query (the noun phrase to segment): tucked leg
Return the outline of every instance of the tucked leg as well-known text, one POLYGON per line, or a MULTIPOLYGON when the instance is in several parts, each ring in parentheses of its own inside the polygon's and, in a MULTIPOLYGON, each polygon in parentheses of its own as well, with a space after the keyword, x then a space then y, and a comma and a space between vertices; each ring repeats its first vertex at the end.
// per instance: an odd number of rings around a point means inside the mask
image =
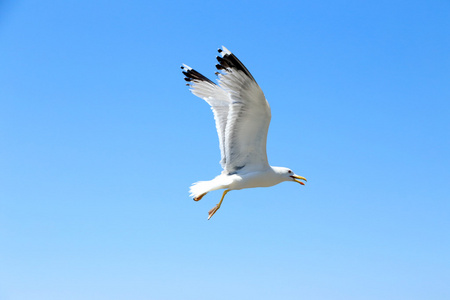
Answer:
POLYGON ((202 199, 207 193, 204 193, 200 195, 192 199, 195 201, 198 201, 202 199))
POLYGON ((209 211, 208 221, 214 214, 215 214, 220 207, 225 196, 230 190, 225 190, 219 203, 213 208, 209 211))

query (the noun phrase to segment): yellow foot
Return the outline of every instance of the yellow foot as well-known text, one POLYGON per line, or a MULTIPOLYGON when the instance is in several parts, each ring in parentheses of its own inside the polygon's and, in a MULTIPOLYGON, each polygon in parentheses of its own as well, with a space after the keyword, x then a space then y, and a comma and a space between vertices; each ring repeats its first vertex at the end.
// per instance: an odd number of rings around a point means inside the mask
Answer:
POLYGON ((221 206, 217 205, 209 211, 208 221, 214 214, 215 214, 220 207, 221 206))
POLYGON ((192 199, 195 201, 198 201, 202 199, 207 193, 204 193, 200 195, 192 199))
POLYGON ((225 190, 219 203, 213 208, 209 211, 208 221, 213 215, 214 215, 221 206, 223 200, 225 196, 230 190, 225 190))

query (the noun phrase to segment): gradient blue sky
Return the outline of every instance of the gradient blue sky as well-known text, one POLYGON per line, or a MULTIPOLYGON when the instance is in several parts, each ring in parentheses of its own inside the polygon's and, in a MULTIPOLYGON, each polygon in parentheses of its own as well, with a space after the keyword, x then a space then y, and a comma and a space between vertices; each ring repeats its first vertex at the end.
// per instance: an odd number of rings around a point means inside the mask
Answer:
POLYGON ((450 299, 450 2, 446 1, 122 1, 0 1, 0 300, 194 299, 306 299, 311 300, 392 299, 450 299), (287 182, 271 188, 229 192, 220 211, 208 222, 206 212, 216 204, 222 193, 214 191, 197 204, 188 197, 188 188, 194 181, 211 179, 220 172, 218 142, 209 105, 189 93, 179 67, 183 62, 214 78, 216 49, 224 44, 246 64, 264 91, 272 107, 272 123, 269 131, 268 150, 270 164, 289 167, 309 180, 305 187, 287 182))

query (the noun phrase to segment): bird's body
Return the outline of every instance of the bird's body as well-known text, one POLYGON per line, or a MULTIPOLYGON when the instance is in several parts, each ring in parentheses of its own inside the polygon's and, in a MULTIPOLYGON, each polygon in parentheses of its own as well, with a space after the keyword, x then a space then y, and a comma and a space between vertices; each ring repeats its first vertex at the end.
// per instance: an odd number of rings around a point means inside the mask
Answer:
POLYGON ((307 180, 295 174, 288 168, 270 166, 267 159, 266 148, 267 135, 271 117, 270 107, 261 89, 245 66, 225 47, 219 50, 223 57, 217 57, 219 64, 215 66, 223 73, 216 73, 219 77, 219 86, 201 74, 186 65, 181 66, 193 94, 205 100, 212 107, 220 143, 222 173, 211 181, 200 181, 193 184, 190 189, 190 194, 197 202, 208 192, 220 189, 225 189, 222 199, 217 206, 210 211, 208 219, 219 209, 225 195, 228 191, 248 188, 273 186, 284 181, 294 181, 304 184, 296 179, 307 180))
POLYGON ((222 189, 238 190, 246 188, 265 187, 269 187, 275 185, 284 181, 282 176, 274 170, 275 167, 269 167, 261 171, 237 172, 234 174, 227 174, 223 172, 212 180, 208 181, 200 181, 193 184, 190 189, 191 196, 195 198, 203 193, 215 190, 222 189))

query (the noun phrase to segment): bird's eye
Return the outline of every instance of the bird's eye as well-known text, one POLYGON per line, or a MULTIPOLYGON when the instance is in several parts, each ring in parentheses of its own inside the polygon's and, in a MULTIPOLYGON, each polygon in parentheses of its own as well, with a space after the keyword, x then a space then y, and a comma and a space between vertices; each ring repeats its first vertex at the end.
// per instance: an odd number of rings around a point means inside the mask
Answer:
POLYGON ((290 170, 287 172, 290 174, 292 174, 292 171, 290 170))

